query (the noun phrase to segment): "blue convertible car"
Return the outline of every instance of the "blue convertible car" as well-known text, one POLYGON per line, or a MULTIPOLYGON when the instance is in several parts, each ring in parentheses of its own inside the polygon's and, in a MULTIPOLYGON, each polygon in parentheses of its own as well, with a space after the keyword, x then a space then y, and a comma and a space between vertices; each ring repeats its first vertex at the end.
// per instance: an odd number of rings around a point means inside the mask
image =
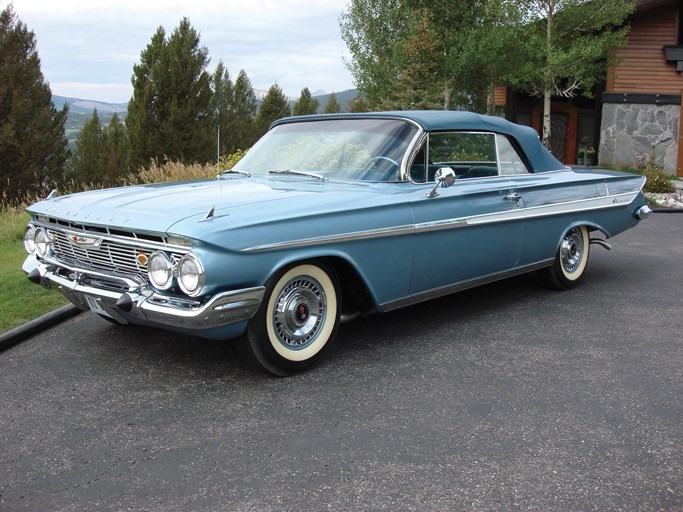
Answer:
POLYGON ((238 338, 245 359, 276 375, 287 375, 315 365, 329 349, 335 337, 342 313, 388 311, 524 272, 539 271, 548 285, 559 290, 574 286, 584 274, 592 242, 608 247, 606 239, 631 227, 650 213, 642 194, 643 177, 601 170, 576 171, 564 166, 543 147, 535 131, 495 117, 448 111, 413 111, 292 117, 279 120, 234 168, 211 180, 109 189, 46 199, 32 206, 24 243, 29 255, 23 267, 33 282, 54 285, 73 303, 115 323, 147 325, 213 339, 238 338))

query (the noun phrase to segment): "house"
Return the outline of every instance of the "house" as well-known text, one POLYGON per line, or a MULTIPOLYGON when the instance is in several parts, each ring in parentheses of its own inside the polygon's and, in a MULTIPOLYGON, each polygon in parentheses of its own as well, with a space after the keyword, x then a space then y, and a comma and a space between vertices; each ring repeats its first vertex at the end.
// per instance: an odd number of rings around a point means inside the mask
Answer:
MULTIPOLYGON (((597 160, 601 165, 642 166, 651 158, 669 173, 683 176, 683 117, 681 113, 681 100, 683 93, 683 0, 639 0, 629 22, 631 27, 625 47, 616 50, 618 64, 608 70, 604 84, 598 88, 594 97, 554 98, 551 103, 551 144, 553 153, 564 163, 575 165, 586 149, 597 148, 597 160)), ((497 106, 503 110, 506 118, 521 124, 529 125, 541 132, 543 107, 541 99, 503 88, 497 88, 495 98, 497 106)))

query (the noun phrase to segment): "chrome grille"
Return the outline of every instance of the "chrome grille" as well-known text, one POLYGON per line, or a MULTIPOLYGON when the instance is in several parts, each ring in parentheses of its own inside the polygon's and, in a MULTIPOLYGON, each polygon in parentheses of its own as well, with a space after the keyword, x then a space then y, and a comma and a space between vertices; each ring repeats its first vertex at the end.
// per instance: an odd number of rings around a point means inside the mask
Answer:
POLYGON ((64 231, 48 230, 52 237, 52 247, 57 258, 72 266, 96 270, 100 270, 131 275, 146 274, 147 268, 146 264, 141 265, 136 259, 139 254, 150 255, 150 250, 140 246, 131 246, 123 245, 107 240, 103 240, 98 248, 83 248, 71 243, 64 231))
POLYGON ((51 239, 51 245, 55 258, 70 267, 85 270, 91 270, 108 274, 135 278, 142 282, 148 282, 146 258, 138 258, 142 255, 148 256, 156 250, 164 250, 176 264, 184 254, 189 251, 177 246, 170 247, 162 237, 154 237, 128 232, 117 231, 113 232, 106 228, 96 228, 88 229, 89 226, 76 226, 72 224, 52 219, 46 224, 41 223, 47 230, 51 239), (84 247, 71 242, 69 237, 75 233, 74 227, 83 236, 101 239, 100 243, 95 247, 84 247))

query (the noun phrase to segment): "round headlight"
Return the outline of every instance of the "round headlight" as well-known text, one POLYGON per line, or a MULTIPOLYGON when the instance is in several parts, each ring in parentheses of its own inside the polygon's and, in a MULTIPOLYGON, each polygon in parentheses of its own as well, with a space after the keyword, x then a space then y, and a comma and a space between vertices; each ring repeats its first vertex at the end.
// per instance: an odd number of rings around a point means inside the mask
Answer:
POLYGON ((169 257, 165 253, 156 251, 150 255, 147 264, 149 278, 151 282, 156 288, 163 289, 168 289, 172 285, 173 269, 173 263, 169 257))
POLYGON ((204 270, 198 258, 192 254, 187 254, 179 261, 178 268, 178 280, 181 290, 188 295, 195 296, 201 292, 204 282, 204 270))
POLYGON ((36 253, 41 257, 45 257, 47 255, 49 247, 49 237, 45 229, 41 228, 37 228, 35 232, 34 240, 35 248, 36 253))
POLYGON ((30 254, 32 254, 36 251, 35 236, 36 231, 34 226, 29 224, 26 228, 23 241, 25 250, 30 254))

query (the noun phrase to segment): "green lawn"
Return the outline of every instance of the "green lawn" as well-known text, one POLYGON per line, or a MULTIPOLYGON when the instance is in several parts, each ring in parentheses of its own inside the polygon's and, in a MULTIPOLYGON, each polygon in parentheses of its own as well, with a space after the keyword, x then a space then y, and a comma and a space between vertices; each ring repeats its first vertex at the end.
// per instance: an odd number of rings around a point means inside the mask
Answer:
POLYGON ((69 302, 56 290, 49 290, 28 281, 25 273, 21 270, 21 266, 26 256, 21 239, 23 234, 23 230, 28 220, 28 215, 23 213, 3 211, 0 215, 0 305, 0 332, 5 332, 62 306, 69 302))

